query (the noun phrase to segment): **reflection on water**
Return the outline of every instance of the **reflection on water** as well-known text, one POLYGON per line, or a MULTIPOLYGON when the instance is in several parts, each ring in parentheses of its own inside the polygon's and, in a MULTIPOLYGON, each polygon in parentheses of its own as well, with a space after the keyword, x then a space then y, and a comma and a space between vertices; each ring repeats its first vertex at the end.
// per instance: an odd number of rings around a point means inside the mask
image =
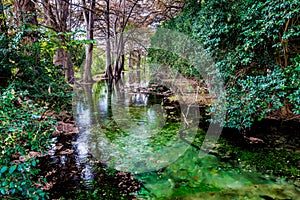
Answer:
MULTIPOLYGON (((140 93, 138 92, 144 92, 143 89, 147 87, 147 75, 145 71, 142 72, 142 77, 140 71, 136 72, 129 72, 127 76, 123 77, 116 83, 100 82, 93 85, 79 85, 76 89, 76 95, 75 99, 76 105, 75 109, 76 123, 80 130, 80 134, 74 144, 77 154, 78 154, 76 162, 78 168, 84 168, 81 178, 87 182, 87 184, 93 180, 93 175, 91 171, 92 167, 89 163, 88 157, 92 147, 94 149, 93 153, 97 155, 97 151, 101 156, 104 152, 99 152, 102 146, 99 147, 100 142, 96 144, 91 142, 92 132, 98 127, 101 131, 101 126, 105 126, 109 128, 116 128, 118 125, 128 129, 132 128, 132 124, 128 122, 134 121, 137 133, 146 132, 150 132, 141 127, 142 124, 146 125, 148 122, 157 121, 154 115, 153 111, 145 109, 148 101, 148 95, 140 93), (134 119, 127 114, 134 113, 140 113, 134 119), (134 107, 141 108, 138 112, 134 107), (148 116, 143 115, 148 112, 148 116)), ((104 164, 105 158, 103 155, 101 160, 104 164)), ((157 123, 152 125, 156 127, 157 123)), ((109 130, 113 133, 115 131, 109 130)), ((94 141, 98 141, 98 137, 97 139, 94 141)))
POLYGON ((145 187, 139 194, 139 198, 150 199, 164 199, 168 198, 173 199, 179 197, 185 199, 296 199, 299 194, 295 187, 282 182, 271 181, 268 177, 258 173, 253 173, 232 168, 227 163, 221 162, 213 155, 199 155, 199 151, 191 146, 181 138, 183 134, 187 141, 192 141, 195 133, 204 133, 200 130, 188 129, 179 121, 170 120, 169 115, 164 107, 162 101, 152 103, 148 88, 149 76, 146 71, 130 71, 116 83, 99 82, 93 85, 79 85, 76 94, 76 120, 81 132, 74 144, 78 154, 77 165, 84 168, 83 178, 88 184, 94 178, 91 172, 92 166, 87 158, 90 152, 97 159, 108 166, 121 171, 128 171, 136 173, 136 178, 143 182, 145 187))
POLYGON ((78 101, 77 104, 78 104, 76 108, 77 108, 76 113, 79 113, 76 117, 76 122, 80 129, 80 133, 75 143, 74 144, 77 154, 76 165, 79 169, 83 168, 81 176, 82 180, 84 180, 86 184, 88 186, 93 179, 93 173, 91 172, 91 168, 92 168, 87 159, 88 155, 87 140, 88 142, 89 134, 89 128, 88 128, 92 123, 94 119, 92 115, 93 111, 93 98, 89 98, 92 96, 92 90, 90 85, 85 85, 83 88, 84 93, 83 93, 86 98, 82 101, 78 101))

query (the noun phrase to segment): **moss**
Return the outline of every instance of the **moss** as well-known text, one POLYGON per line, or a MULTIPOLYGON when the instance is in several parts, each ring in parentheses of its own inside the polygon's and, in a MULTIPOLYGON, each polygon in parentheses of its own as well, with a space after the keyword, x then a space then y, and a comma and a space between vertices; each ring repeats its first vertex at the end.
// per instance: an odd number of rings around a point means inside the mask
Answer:
POLYGON ((283 178, 286 178, 290 180, 296 180, 300 178, 299 162, 300 152, 292 152, 282 148, 258 147, 250 146, 244 147, 231 144, 222 137, 219 141, 219 145, 217 149, 220 159, 224 159, 225 156, 234 163, 234 167, 237 167, 241 169, 253 170, 283 178))

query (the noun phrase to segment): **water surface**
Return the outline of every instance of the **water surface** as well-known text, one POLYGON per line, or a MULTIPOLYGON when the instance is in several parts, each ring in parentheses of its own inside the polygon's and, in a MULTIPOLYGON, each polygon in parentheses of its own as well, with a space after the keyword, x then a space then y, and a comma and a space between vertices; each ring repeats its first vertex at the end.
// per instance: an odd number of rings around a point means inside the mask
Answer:
POLYGON ((104 81, 90 85, 81 85, 76 88, 76 107, 75 111, 76 121, 80 129, 80 134, 74 144, 78 154, 77 165, 85 168, 82 179, 89 183, 93 178, 92 167, 86 160, 89 153, 95 158, 109 168, 113 168, 120 171, 133 173, 135 178, 143 183, 143 189, 136 196, 141 199, 275 199, 297 199, 300 191, 293 185, 289 184, 282 180, 278 180, 258 172, 234 167, 229 163, 220 160, 214 155, 202 152, 194 146, 189 145, 195 140, 202 140, 206 133, 200 128, 193 126, 188 127, 178 109, 178 105, 166 104, 166 99, 173 99, 169 92, 162 90, 161 95, 153 92, 153 84, 148 84, 152 77, 147 71, 133 71, 125 73, 124 77, 116 83, 112 83, 111 87, 104 81))

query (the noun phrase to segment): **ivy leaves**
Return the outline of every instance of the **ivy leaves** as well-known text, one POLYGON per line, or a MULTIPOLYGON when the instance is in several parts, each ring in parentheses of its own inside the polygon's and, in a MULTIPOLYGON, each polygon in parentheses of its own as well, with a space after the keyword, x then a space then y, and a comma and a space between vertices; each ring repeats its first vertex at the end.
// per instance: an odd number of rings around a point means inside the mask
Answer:
MULTIPOLYGON (((299 22, 300 8, 300 2, 296 0, 290 0, 286 1, 278 0, 254 1, 255 0, 239 1, 226 1, 222 0, 202 1, 190 0, 180 14, 169 22, 164 24, 164 27, 183 32, 201 43, 205 49, 209 51, 214 58, 216 65, 222 74, 222 77, 226 80, 227 100, 226 106, 227 112, 227 126, 242 129, 249 127, 256 119, 261 119, 286 106, 295 114, 300 114, 300 87, 299 82, 300 78, 299 63, 300 65, 299 48, 300 26, 299 22)), ((177 69, 179 65, 174 61, 177 59, 164 57, 170 65, 177 69)), ((191 75, 195 75, 193 70, 186 70, 194 67, 186 65, 182 65, 185 71, 190 71, 191 75)))

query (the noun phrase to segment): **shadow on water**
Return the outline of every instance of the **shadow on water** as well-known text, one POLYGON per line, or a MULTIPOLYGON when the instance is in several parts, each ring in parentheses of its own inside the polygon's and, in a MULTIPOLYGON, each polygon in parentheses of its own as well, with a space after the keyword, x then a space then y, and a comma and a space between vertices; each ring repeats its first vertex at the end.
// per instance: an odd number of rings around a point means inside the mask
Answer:
POLYGON ((198 148, 205 136, 205 132, 199 128, 191 130, 183 128, 179 104, 172 100, 172 92, 162 86, 151 83, 148 72, 138 70, 128 72, 116 82, 107 82, 103 81, 92 85, 77 85, 74 112, 76 119, 76 124, 79 128, 79 133, 76 137, 72 136, 59 137, 50 159, 52 163, 52 169, 46 170, 54 174, 48 176, 57 182, 52 190, 53 199, 62 196, 79 199, 132 199, 136 198, 143 199, 296 199, 299 194, 299 188, 282 180, 277 180, 256 171, 252 171, 238 167, 239 163, 234 165, 227 160, 220 159, 217 152, 206 154, 199 152, 198 148), (72 141, 57 151, 57 145, 65 142, 59 140, 65 140, 72 141), (67 150, 73 151, 70 155, 67 150), (191 134, 196 132, 196 136, 191 134))

